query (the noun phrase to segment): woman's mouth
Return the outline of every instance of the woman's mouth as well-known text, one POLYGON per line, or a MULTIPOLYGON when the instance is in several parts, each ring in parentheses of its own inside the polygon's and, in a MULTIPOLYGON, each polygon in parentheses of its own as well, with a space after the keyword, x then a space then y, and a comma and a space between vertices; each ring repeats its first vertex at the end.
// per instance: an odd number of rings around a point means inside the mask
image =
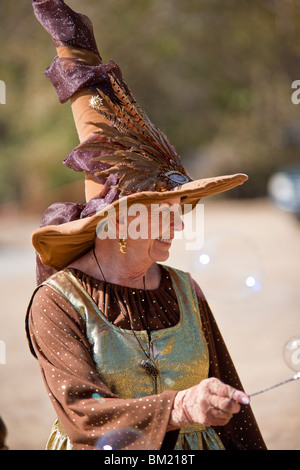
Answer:
POLYGON ((158 237, 155 239, 161 242, 166 244, 170 244, 172 243, 172 239, 164 238, 160 238, 158 237))

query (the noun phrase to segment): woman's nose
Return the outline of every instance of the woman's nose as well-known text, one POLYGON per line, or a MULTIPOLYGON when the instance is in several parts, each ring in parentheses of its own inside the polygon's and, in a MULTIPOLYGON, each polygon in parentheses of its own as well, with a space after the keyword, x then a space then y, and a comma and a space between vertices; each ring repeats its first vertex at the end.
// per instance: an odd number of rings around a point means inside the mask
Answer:
POLYGON ((181 207, 178 205, 175 209, 174 207, 170 214, 170 225, 174 232, 177 231, 182 231, 184 228, 184 223, 182 219, 182 214, 181 207))
POLYGON ((183 222, 181 213, 178 212, 174 214, 174 231, 182 231, 184 228, 184 222, 183 222))

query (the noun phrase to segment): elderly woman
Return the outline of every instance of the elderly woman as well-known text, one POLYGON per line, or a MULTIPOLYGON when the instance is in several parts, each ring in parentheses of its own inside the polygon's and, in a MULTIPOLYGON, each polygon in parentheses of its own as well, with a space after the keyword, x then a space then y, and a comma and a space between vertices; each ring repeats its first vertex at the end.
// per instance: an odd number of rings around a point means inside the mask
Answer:
POLYGON ((96 46, 90 21, 84 16, 74 12, 61 0, 33 0, 34 13, 53 38, 58 54, 46 74, 55 87, 61 103, 70 99, 80 142, 64 162, 71 169, 85 172, 86 204, 54 203, 45 213, 40 227, 33 235, 33 244, 38 255, 38 285, 29 304, 26 322, 31 351, 38 359, 46 387, 58 418, 54 425, 46 449, 99 449, 140 450, 265 449, 264 443, 234 367, 202 291, 187 273, 159 264, 167 260, 175 232, 183 229, 182 208, 186 204, 193 208, 202 197, 224 191, 242 183, 247 177, 241 174, 194 181, 187 175, 174 148, 163 133, 152 124, 138 105, 124 82, 119 67, 113 62, 103 65, 96 46), (137 217, 129 213, 135 203, 145 208, 143 226, 146 236, 133 236, 129 229, 137 217), (152 209, 153 205, 161 207, 167 224, 152 209), (116 236, 106 236, 112 231, 116 236))

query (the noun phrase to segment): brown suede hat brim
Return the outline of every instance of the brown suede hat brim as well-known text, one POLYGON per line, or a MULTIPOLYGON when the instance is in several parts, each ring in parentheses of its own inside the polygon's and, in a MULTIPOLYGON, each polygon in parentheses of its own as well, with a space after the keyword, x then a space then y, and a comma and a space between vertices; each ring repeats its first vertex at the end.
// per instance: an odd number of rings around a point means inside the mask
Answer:
POLYGON ((32 235, 32 243, 36 251, 39 255, 42 263, 56 270, 62 269, 91 249, 94 244, 97 226, 102 220, 106 219, 110 210, 114 209, 114 213, 118 213, 124 205, 127 207, 137 203, 146 205, 163 202, 167 200, 181 197, 181 204, 189 204, 194 208, 201 198, 224 192, 244 183, 249 178, 244 174, 235 174, 205 179, 196 180, 175 188, 174 190, 161 192, 142 192, 123 197, 117 200, 92 216, 59 225, 51 225, 35 230, 32 235))

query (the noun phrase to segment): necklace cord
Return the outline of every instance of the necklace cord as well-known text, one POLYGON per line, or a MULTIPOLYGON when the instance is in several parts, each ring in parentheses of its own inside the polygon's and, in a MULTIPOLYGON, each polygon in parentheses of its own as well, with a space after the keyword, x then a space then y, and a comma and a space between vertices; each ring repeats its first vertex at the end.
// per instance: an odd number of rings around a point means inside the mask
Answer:
MULTIPOLYGON (((134 335, 139 345, 147 358, 153 363, 153 359, 152 359, 150 354, 151 342, 151 334, 147 323, 147 330, 149 345, 149 353, 147 353, 143 347, 139 339, 136 334, 131 325, 130 319, 123 311, 123 310, 119 304, 118 305, 117 299, 113 291, 112 292, 115 303, 117 304, 120 310, 120 311, 124 317, 128 322, 130 327, 130 329, 134 335)), ((95 248, 93 246, 93 255, 104 281, 107 282, 102 269, 99 262, 95 252, 95 248)), ((145 276, 143 276, 144 289, 145 291, 145 276)))

